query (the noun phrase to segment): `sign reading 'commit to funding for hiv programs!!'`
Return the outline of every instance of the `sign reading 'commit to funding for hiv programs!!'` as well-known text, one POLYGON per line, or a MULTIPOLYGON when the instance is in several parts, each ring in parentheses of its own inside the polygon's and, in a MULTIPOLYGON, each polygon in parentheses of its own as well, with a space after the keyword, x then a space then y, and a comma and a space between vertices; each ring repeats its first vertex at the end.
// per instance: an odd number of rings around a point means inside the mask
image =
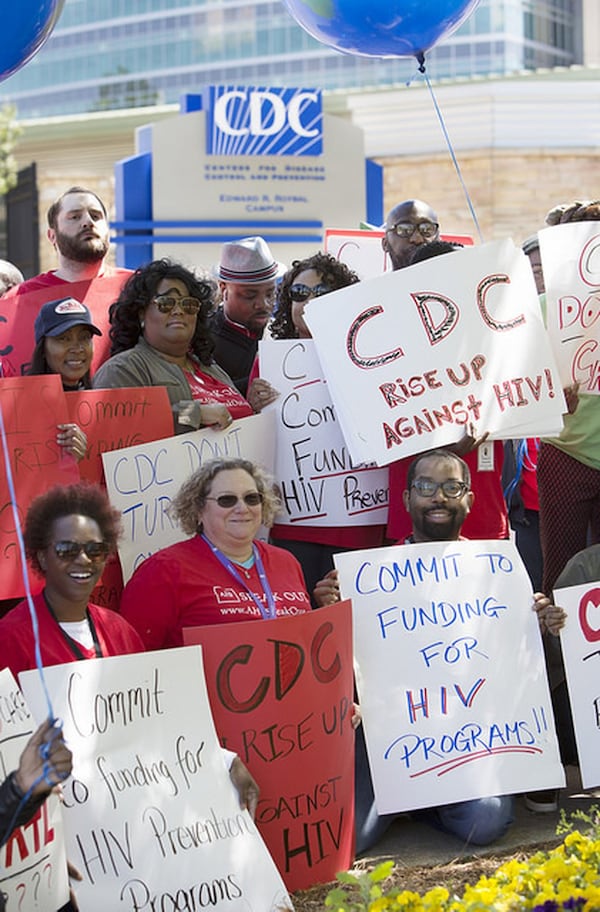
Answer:
POLYGON ((357 681, 378 812, 398 812, 488 796, 563 786, 565 774, 560 763, 537 615, 532 609, 532 587, 515 545, 505 540, 414 544, 335 555, 343 596, 352 600, 357 681))

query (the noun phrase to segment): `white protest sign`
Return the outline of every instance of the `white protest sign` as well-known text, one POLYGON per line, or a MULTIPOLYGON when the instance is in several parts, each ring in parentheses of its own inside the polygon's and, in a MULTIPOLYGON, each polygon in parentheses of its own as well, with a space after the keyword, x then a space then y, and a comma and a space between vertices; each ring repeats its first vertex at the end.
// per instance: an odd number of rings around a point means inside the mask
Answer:
POLYGON ((389 495, 387 469, 354 465, 345 444, 313 341, 309 339, 267 340, 259 342, 260 374, 279 391, 280 397, 268 408, 277 415, 276 432, 277 437, 275 475, 281 493, 282 509, 277 518, 277 522, 312 526, 345 526, 386 524, 389 495))
POLYGON ((168 515, 167 508, 183 482, 197 469, 210 459, 221 457, 242 457, 258 463, 272 474, 274 467, 275 450, 274 415, 264 414, 241 419, 235 422, 225 431, 205 429, 102 454, 107 490, 111 502, 123 515, 124 534, 119 544, 119 553, 124 581, 128 581, 138 564, 155 552, 187 537, 168 515))
POLYGON ((308 302, 304 316, 312 334, 346 443, 355 462, 374 461, 380 465, 459 440, 472 421, 480 433, 488 431, 495 439, 560 432, 565 405, 560 382, 543 322, 531 270, 523 253, 508 240, 460 250, 328 294, 326 308, 317 301, 308 302))
POLYGON ((325 251, 344 263, 363 280, 380 275, 391 268, 391 263, 387 254, 382 247, 382 239, 385 233, 381 230, 347 229, 326 229, 325 234, 324 247, 325 251))
MULTIPOLYGON (((55 711, 63 720, 66 739, 73 753, 73 773, 65 788, 64 811, 68 856, 83 875, 83 883, 77 886, 79 907, 89 912, 225 908, 234 912, 273 912, 292 908, 286 889, 247 810, 242 812, 217 740, 206 691, 200 646, 53 666, 44 671, 55 711)), ((44 711, 44 697, 36 671, 19 675, 25 694, 38 718, 44 711)))
POLYGON ((398 812, 488 796, 563 786, 564 772, 560 761, 537 617, 532 610, 532 586, 515 547, 508 541, 464 541, 408 545, 335 555, 343 597, 352 599, 356 677, 378 812, 398 812))
POLYGON ((595 221, 553 226, 539 232, 540 250, 546 293, 547 328, 557 361, 563 386, 579 383, 581 393, 600 394, 600 263, 600 225, 595 221))
POLYGON ((600 663, 600 581, 554 590, 554 601, 567 611, 568 618, 560 636, 582 780, 584 788, 592 788, 600 785, 600 695, 598 691, 598 667, 600 663))
MULTIPOLYGON (((24 825, 15 829, 0 850, 0 890, 6 895, 8 908, 20 912, 37 912, 41 909, 56 910, 63 906, 69 898, 69 890, 61 808, 58 796, 53 792, 24 825)), ((21 754, 37 727, 24 697, 8 668, 0 671, 0 782, 18 767, 21 754)), ((4 840, 10 834, 1 832, 0 840, 4 840)))

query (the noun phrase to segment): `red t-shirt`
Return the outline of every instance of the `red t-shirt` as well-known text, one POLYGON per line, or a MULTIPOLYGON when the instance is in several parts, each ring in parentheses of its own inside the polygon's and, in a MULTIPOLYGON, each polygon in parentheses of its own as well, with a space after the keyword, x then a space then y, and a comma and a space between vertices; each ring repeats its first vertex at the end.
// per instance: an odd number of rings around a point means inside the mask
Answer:
POLYGON ((219 404, 225 406, 229 411, 233 419, 237 419, 250 416, 254 414, 250 405, 237 389, 222 382, 208 374, 200 371, 193 373, 186 370, 185 375, 191 390, 192 399, 203 404, 219 404))
MULTIPOLYGON (((183 645, 182 628, 261 619, 261 613, 246 589, 231 575, 200 535, 160 550, 141 563, 123 590, 120 613, 139 633, 147 649, 153 650, 183 645)), ((310 611, 311 606, 300 564, 289 552, 257 540, 257 547, 274 597, 277 616, 299 615, 310 611)), ((240 568, 240 574, 252 592, 256 593, 265 604, 263 590, 255 565, 246 572, 240 568)))
MULTIPOLYGON (((15 677, 22 671, 36 668, 35 645, 28 603, 25 599, 0 619, 0 667, 9 667, 15 677)), ((88 609, 96 631, 102 656, 112 656, 143 652, 144 646, 137 632, 121 616, 110 610, 90 603, 88 609)), ((32 598, 38 622, 42 664, 48 666, 76 661, 76 657, 69 646, 58 623, 48 609, 43 594, 39 593, 32 598)), ((79 647, 85 657, 93 657, 95 652, 79 647)))
MULTIPOLYGON (((501 479, 503 456, 503 443, 496 440, 493 444, 494 452, 494 460, 493 471, 478 471, 477 467, 478 461, 477 450, 473 450, 463 457, 471 472, 471 488, 475 495, 473 508, 467 517, 460 532, 468 539, 503 539, 508 537, 508 521, 506 505, 503 494, 501 479)), ((403 502, 403 493, 406 488, 406 480, 409 466, 413 460, 412 457, 392 463, 389 467, 389 508, 387 532, 388 538, 397 541, 403 541, 412 533, 412 522, 403 502)))

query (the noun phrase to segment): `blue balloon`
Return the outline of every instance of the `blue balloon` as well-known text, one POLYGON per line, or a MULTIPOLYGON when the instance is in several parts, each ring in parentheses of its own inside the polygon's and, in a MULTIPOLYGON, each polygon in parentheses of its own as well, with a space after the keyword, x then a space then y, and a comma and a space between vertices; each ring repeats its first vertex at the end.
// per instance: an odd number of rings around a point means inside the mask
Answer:
POLYGON ((9 0, 3 4, 2 21, 3 40, 0 46, 0 80, 6 79, 31 59, 50 35, 62 11, 64 0, 9 0))
POLYGON ((480 0, 283 0, 293 17, 311 35, 323 43, 341 52, 371 57, 389 57, 420 56, 442 38, 452 33, 465 21, 478 4, 480 0))

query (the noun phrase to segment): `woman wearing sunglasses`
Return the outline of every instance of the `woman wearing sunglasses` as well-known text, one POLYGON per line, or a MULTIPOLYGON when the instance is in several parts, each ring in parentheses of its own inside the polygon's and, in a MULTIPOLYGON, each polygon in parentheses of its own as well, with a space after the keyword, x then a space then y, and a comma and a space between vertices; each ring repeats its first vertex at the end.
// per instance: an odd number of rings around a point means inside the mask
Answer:
POLYGON ((269 526, 280 504, 264 471, 251 462, 240 458, 225 458, 208 461, 184 483, 170 506, 171 514, 189 538, 159 551, 141 563, 125 587, 121 602, 121 613, 138 631, 147 649, 168 648, 183 645, 182 629, 188 627, 276 618, 281 615, 300 614, 312 610, 300 564, 287 551, 256 539, 261 526, 269 526))
MULTIPOLYGON (((103 571, 108 555, 115 551, 120 529, 120 516, 111 506, 105 493, 97 485, 76 484, 55 487, 33 501, 27 513, 24 531, 25 551, 34 571, 45 580, 43 591, 32 598, 38 625, 42 664, 53 665, 77 660, 139 652, 144 650, 143 643, 134 629, 115 612, 90 603, 91 594, 103 571)), ((8 666, 16 677, 19 672, 36 667, 35 644, 28 602, 24 600, 0 619, 0 667, 8 666)))
MULTIPOLYGON (((347 265, 328 254, 320 252, 308 258, 294 261, 281 282, 276 313, 269 329, 274 339, 311 339, 311 334, 304 320, 304 310, 307 302, 316 299, 327 307, 327 293, 358 283, 359 277, 347 265)), ((346 550, 376 547, 383 544, 384 527, 380 525, 368 526, 310 526, 306 524, 285 525, 278 523, 272 527, 271 536, 273 542, 290 551, 300 561, 309 591, 315 591, 318 585, 322 597, 326 600, 326 590, 330 583, 329 573, 333 570, 333 554, 346 550)), ((254 381, 265 385, 260 392, 263 407, 276 399, 279 394, 266 380, 254 381)), ((260 367, 256 361, 251 377, 258 373, 260 367)))
POLYGON ((214 346, 206 320, 213 307, 214 286, 210 281, 198 278, 184 266, 162 258, 137 269, 124 286, 118 299, 110 308, 111 358, 95 373, 93 388, 112 388, 150 386, 165 386, 173 411, 175 433, 182 433, 208 426, 224 430, 235 419, 252 415, 252 408, 236 389, 230 377, 213 361, 212 354, 214 346))

